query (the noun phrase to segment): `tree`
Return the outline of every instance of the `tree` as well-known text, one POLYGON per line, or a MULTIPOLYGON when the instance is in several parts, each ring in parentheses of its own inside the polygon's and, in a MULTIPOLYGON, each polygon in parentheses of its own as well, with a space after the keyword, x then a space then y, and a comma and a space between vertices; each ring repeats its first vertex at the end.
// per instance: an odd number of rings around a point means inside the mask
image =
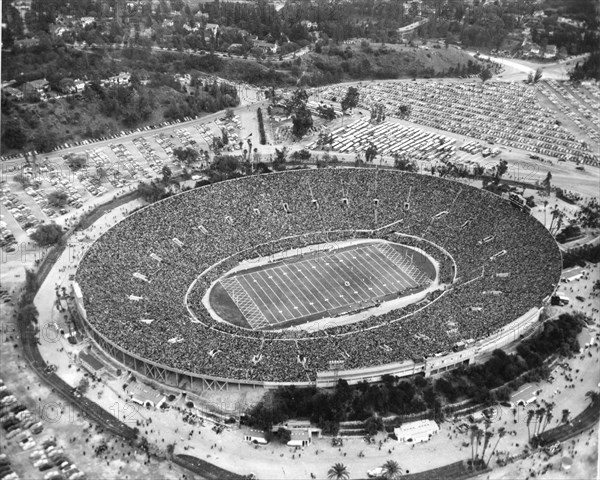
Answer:
POLYGON ((543 75, 541 67, 538 67, 535 72, 533 79, 533 83, 538 83, 540 79, 541 80, 543 75))
POLYGON ((309 109, 304 105, 296 110, 292 115, 292 126, 293 124, 292 132, 295 137, 301 138, 306 135, 313 125, 312 115, 309 109))
POLYGON ((48 195, 47 199, 49 204, 57 207, 61 207, 68 203, 68 194, 62 191, 53 191, 48 195))
POLYGON ((279 427, 277 431, 277 436, 280 442, 285 445, 286 444, 291 440, 291 431, 283 427, 279 427))
POLYGON ((490 439, 494 436, 493 432, 487 429, 487 426, 486 428, 484 442, 481 460, 481 466, 485 465, 485 453, 487 448, 489 444, 490 439))
POLYGON ((239 167, 239 163, 238 158, 230 155, 219 155, 215 157, 212 167, 212 169, 229 176, 235 172, 239 167))
POLYGON ((180 162, 187 166, 194 164, 198 160, 199 156, 198 151, 193 148, 189 147, 184 148, 180 147, 176 147, 178 148, 173 149, 173 154, 177 159, 180 162))
POLYGON ((482 83, 484 83, 488 80, 492 78, 492 73, 489 67, 485 67, 479 74, 479 78, 481 79, 482 83))
POLYGON ((394 168, 402 171, 415 172, 417 171, 417 165, 413 162, 409 160, 406 156, 395 153, 394 156, 394 168))
POLYGON ((273 161, 273 169, 277 171, 286 169, 284 165, 286 161, 287 153, 287 148, 283 147, 281 150, 276 148, 275 151, 275 158, 273 161))
POLYGON ((85 395, 89 389, 90 383, 87 377, 83 377, 80 381, 77 388, 82 395, 85 395))
POLYGON ((225 114, 225 116, 226 120, 230 121, 234 118, 235 114, 234 110, 231 108, 227 108, 225 114))
POLYGON ((374 415, 367 419, 364 423, 364 427, 366 431, 369 435, 376 435, 378 431, 383 430, 384 426, 382 418, 378 416, 374 415))
POLYGON ((30 176, 22 174, 18 174, 13 177, 14 181, 20 184, 25 188, 29 186, 30 186, 31 183, 30 176))
POLYGON ((166 165, 165 164, 162 168, 163 181, 165 184, 169 182, 172 176, 172 172, 170 168, 166 165))
POLYGON ((477 425, 472 425, 470 428, 470 432, 471 454, 471 464, 475 469, 475 453, 474 449, 475 441, 478 435, 479 429, 477 425))
POLYGON ((35 241, 38 245, 43 246, 50 246, 56 244, 60 242, 63 236, 63 232, 61 227, 53 222, 49 224, 43 224, 38 227, 35 232, 31 235, 31 239, 35 241))
POLYGON ((365 161, 368 163, 373 161, 378 153, 377 147, 372 143, 371 142, 365 152, 365 161))
POLYGON ((412 108, 411 105, 401 105, 399 108, 398 113, 398 117, 402 119, 408 119, 410 116, 412 108))
POLYGON ((66 162, 69 167, 74 171, 78 171, 87 166, 87 157, 84 155, 69 154, 66 158, 66 162))
POLYGON ((550 171, 549 170, 545 178, 541 183, 544 188, 548 194, 550 193, 551 189, 551 183, 552 175, 550 171))
POLYGON ((22 322, 28 325, 32 323, 37 324, 38 320, 39 313, 36 307, 33 303, 28 303, 20 308, 18 314, 18 321, 22 322))
POLYGON ((383 464, 382 468, 385 470, 384 477, 387 480, 395 480, 401 476, 401 470, 399 465, 396 461, 388 460, 383 464))
POLYGON ((533 409, 529 409, 527 412, 527 416, 526 423, 528 431, 528 442, 531 442, 530 427, 531 422, 534 416, 535 416, 535 412, 533 409))
POLYGON ((150 184, 141 181, 138 185, 137 190, 143 199, 149 203, 153 203, 161 199, 165 196, 166 192, 164 185, 151 181, 150 184))
POLYGON ((341 107, 344 114, 348 110, 355 108, 358 106, 360 96, 359 92, 357 88, 350 86, 347 91, 346 94, 341 103, 341 107))
POLYGON ((346 466, 340 463, 336 463, 329 469, 327 478, 330 480, 348 480, 350 475, 348 470, 346 466))
POLYGON ((23 148, 27 141, 27 137, 20 125, 16 120, 12 120, 7 124, 2 136, 2 140, 5 145, 9 148, 14 149, 19 149, 23 148))
POLYGON ((501 160, 496 167, 495 172, 495 176, 498 181, 504 174, 508 169, 508 164, 506 160, 501 160))
POLYGON ((491 459, 494 453, 495 452, 500 441, 505 435, 507 430, 503 427, 499 427, 501 428, 498 428, 498 437, 494 446, 488 458, 486 465, 487 468, 491 459))

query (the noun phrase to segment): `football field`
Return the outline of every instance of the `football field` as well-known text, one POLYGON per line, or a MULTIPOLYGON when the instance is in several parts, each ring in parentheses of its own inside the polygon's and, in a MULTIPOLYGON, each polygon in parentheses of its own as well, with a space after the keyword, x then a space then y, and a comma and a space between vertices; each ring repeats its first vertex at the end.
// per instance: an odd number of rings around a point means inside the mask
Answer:
POLYGON ((414 264, 410 250, 399 250, 386 243, 378 242, 360 244, 325 253, 310 253, 249 271, 242 271, 220 280, 222 286, 252 328, 257 329, 282 327, 346 313, 374 305, 378 302, 394 298, 408 289, 423 289, 433 281, 414 264))

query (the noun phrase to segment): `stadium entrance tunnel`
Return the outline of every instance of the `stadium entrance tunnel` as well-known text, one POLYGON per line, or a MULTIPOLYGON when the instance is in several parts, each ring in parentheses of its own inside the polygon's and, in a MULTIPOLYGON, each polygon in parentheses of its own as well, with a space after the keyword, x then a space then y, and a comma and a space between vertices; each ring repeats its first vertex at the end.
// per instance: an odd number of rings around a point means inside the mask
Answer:
POLYGON ((229 323, 243 329, 262 330, 302 329, 308 331, 357 322, 371 315, 376 315, 423 300, 438 284, 438 262, 420 249, 384 240, 353 239, 332 243, 322 243, 255 258, 242 262, 214 281, 201 301, 216 321, 229 323))

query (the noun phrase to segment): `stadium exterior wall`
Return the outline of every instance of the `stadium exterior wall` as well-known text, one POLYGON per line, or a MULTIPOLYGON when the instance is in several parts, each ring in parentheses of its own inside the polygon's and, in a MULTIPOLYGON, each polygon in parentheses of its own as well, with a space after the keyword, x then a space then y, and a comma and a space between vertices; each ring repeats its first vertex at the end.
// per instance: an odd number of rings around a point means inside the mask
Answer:
POLYGON ((198 374, 177 369, 143 358, 116 345, 95 329, 87 320, 80 288, 74 281, 72 285, 73 289, 75 308, 70 311, 79 326, 89 337, 93 344, 125 368, 160 384, 180 390, 193 392, 214 391, 226 391, 230 389, 253 388, 274 388, 285 385, 310 386, 316 384, 312 382, 269 382, 231 379, 198 374))
POLYGON ((442 355, 426 358, 422 361, 407 361, 400 363, 395 363, 363 369, 347 370, 333 370, 317 373, 316 387, 326 388, 334 387, 339 379, 344 379, 350 384, 355 384, 363 381, 372 382, 380 381, 384 375, 391 375, 399 377, 409 376, 419 373, 424 373, 426 377, 439 374, 462 365, 475 363, 494 350, 515 342, 539 320, 542 308, 532 308, 522 316, 500 329, 492 335, 481 340, 469 348, 456 352, 452 352, 442 355))
POLYGON ((418 362, 410 360, 367 368, 350 370, 334 370, 318 372, 316 382, 271 382, 231 379, 202 375, 176 369, 143 358, 121 348, 106 338, 88 323, 79 286, 73 281, 73 291, 75 299, 75 308, 70 312, 95 345, 124 367, 160 384, 180 390, 193 392, 214 391, 226 391, 230 389, 253 388, 266 388, 271 389, 287 385, 306 386, 315 385, 321 388, 330 388, 335 386, 340 378, 352 384, 381 381, 382 376, 387 375, 402 377, 423 373, 427 376, 435 375, 457 367, 477 362, 482 356, 517 340, 539 320, 542 308, 533 308, 516 320, 505 326, 492 335, 479 341, 473 346, 461 351, 424 359, 418 362))

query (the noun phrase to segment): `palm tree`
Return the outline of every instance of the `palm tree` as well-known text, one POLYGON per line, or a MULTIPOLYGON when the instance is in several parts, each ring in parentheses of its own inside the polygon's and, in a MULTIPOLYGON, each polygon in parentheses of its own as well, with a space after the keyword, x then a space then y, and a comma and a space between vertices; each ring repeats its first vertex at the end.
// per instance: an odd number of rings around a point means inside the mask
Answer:
POLYGON ((549 232, 552 233, 554 223, 558 216, 560 211, 558 208, 559 207, 555 205, 554 209, 552 209, 550 213, 551 213, 552 218, 551 219, 551 223, 549 228, 549 232))
POLYGON ((527 411, 527 418, 526 423, 528 430, 528 441, 529 443, 531 439, 530 436, 530 424, 535 414, 535 411, 531 409, 527 411))
POLYGON ((479 429, 476 425, 472 425, 470 428, 470 437, 472 454, 471 457, 471 463, 474 468, 474 442, 476 435, 477 437, 477 432, 479 429))
POLYGON ((476 439, 477 443, 476 444, 475 458, 477 461, 478 456, 478 452, 480 441, 484 434, 484 431, 478 428, 477 427, 476 435, 476 439))
POLYGON ((545 415, 546 411, 547 410, 543 407, 540 408, 535 411, 536 415, 536 419, 537 421, 536 427, 534 431, 535 435, 539 434, 539 431, 545 415))
POLYGON ((488 467, 492 457, 495 452, 498 445, 500 441, 500 439, 504 437, 506 433, 506 429, 504 427, 500 427, 498 430, 498 437, 496 442, 491 452, 485 467, 488 467))
POLYGON ((489 444, 490 439, 492 438, 494 434, 492 431, 486 430, 485 433, 484 443, 483 448, 481 462, 481 466, 485 465, 485 452, 489 444))
POLYGON ((327 478, 330 480, 348 480, 350 475, 348 470, 346 466, 340 463, 336 463, 329 469, 327 478))
POLYGON ((553 417, 553 414, 550 408, 546 414, 545 423, 541 433, 543 433, 545 430, 547 426, 551 421, 553 417))
POLYGON ((401 470, 399 464, 395 461, 389 460, 384 463, 382 467, 385 471, 384 478, 387 480, 395 480, 401 476, 401 470))

